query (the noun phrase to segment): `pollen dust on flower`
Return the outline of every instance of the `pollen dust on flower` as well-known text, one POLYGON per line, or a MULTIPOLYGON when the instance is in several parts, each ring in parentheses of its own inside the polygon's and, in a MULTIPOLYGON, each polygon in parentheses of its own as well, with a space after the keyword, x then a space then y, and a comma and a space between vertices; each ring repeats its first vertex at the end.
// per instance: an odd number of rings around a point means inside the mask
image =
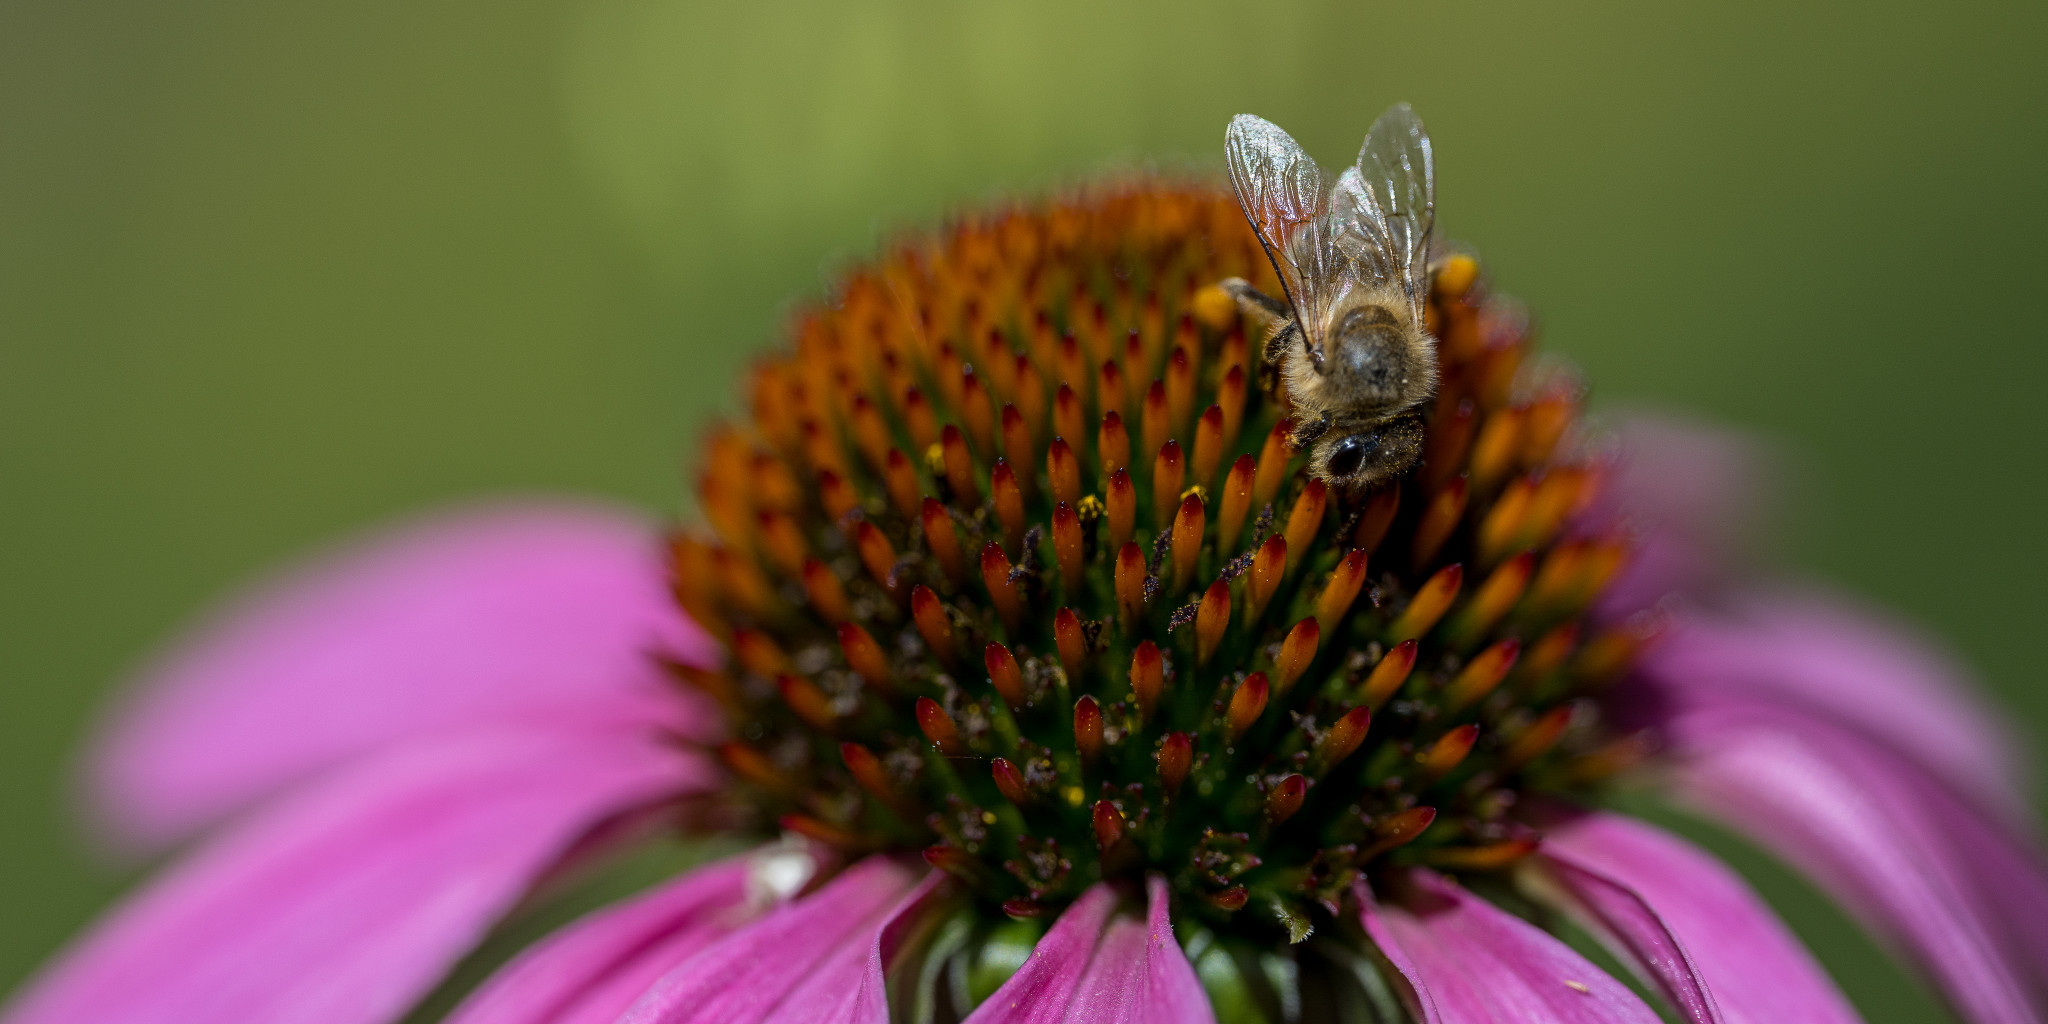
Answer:
POLYGON ((1038 206, 994 210, 900 242, 794 318, 789 345, 755 367, 749 420, 712 432, 697 491, 706 524, 673 536, 674 593, 732 652, 724 671, 674 670, 729 714, 735 814, 858 853, 914 850, 1014 916, 1044 915, 1100 879, 1161 872, 1197 913, 1227 918, 1248 906, 1333 909, 1353 879, 1383 863, 1425 863, 1472 872, 1508 866, 1536 845, 1508 812, 1522 793, 1591 784, 1641 745, 1602 723, 1596 696, 1648 634, 1640 623, 1597 632, 1582 617, 1626 553, 1622 540, 1579 525, 1603 468, 1571 435, 1582 393, 1571 376, 1530 361, 1526 319, 1487 291, 1469 257, 1442 260, 1427 311, 1443 364, 1422 466, 1373 494, 1340 494, 1307 477, 1287 440, 1285 400, 1255 388, 1257 344, 1212 282, 1235 274, 1279 294, 1269 265, 1227 190, 1141 179, 1038 206))

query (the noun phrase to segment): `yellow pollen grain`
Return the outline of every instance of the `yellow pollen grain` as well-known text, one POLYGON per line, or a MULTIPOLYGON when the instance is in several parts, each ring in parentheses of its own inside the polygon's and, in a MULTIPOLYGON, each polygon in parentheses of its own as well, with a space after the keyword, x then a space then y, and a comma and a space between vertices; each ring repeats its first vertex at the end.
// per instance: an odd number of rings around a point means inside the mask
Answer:
POLYGON ((1070 806, 1080 807, 1085 799, 1085 794, 1080 786, 1070 786, 1065 789, 1063 794, 1070 806))
POLYGON ((1563 983, 1568 987, 1582 994, 1590 994, 1591 990, 1589 986, 1580 981, 1567 979, 1563 983))
POLYGON ((1437 287, 1448 297, 1462 297, 1470 288, 1477 276, 1478 269, 1476 261, 1467 256, 1453 256, 1446 261, 1439 271, 1436 281, 1437 287))
POLYGON ((981 817, 984 824, 992 825, 996 823, 997 819, 996 815, 992 812, 984 811, 981 817))
POLYGON ((1197 291, 1192 304, 1192 313, 1205 325, 1216 331, 1226 330, 1235 318, 1237 313, 1236 303, 1233 297, 1221 287, 1210 285, 1197 291))

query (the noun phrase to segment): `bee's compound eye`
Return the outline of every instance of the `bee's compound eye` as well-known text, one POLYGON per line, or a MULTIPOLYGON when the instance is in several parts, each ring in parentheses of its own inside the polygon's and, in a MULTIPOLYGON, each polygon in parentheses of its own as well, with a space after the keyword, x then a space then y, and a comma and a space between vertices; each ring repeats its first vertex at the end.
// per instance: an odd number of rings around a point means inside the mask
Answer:
POLYGON ((1335 445, 1328 460, 1328 469, 1333 476, 1347 477, 1357 472, 1365 460, 1379 445, 1379 437, 1367 434, 1355 434, 1344 438, 1335 445))

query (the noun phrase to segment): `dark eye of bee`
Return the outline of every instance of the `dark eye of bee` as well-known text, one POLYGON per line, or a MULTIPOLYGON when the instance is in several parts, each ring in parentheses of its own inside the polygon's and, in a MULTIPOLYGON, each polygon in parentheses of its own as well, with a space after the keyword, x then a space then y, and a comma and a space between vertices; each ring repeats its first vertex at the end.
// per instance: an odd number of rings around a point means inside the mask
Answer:
POLYGON ((1366 457, 1376 450, 1379 444, 1378 436, 1363 434, 1354 434, 1338 442, 1332 451, 1328 461, 1329 472, 1334 476, 1345 477, 1354 474, 1361 466, 1366 457))

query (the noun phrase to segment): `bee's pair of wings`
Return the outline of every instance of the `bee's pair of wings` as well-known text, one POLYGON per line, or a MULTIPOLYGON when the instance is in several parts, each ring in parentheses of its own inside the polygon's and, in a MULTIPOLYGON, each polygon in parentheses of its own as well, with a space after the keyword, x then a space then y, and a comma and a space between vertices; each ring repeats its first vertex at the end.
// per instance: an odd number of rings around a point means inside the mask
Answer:
POLYGON ((1304 326, 1316 333, 1329 309, 1348 288, 1357 285, 1392 285, 1402 290, 1416 314, 1427 290, 1427 260, 1434 210, 1432 145, 1421 122, 1407 104, 1398 104, 1381 115, 1369 130, 1357 162, 1340 173, 1333 184, 1326 185, 1323 171, 1284 130, 1254 115, 1238 115, 1230 122, 1226 138, 1227 165, 1238 200, 1271 259, 1304 326))

